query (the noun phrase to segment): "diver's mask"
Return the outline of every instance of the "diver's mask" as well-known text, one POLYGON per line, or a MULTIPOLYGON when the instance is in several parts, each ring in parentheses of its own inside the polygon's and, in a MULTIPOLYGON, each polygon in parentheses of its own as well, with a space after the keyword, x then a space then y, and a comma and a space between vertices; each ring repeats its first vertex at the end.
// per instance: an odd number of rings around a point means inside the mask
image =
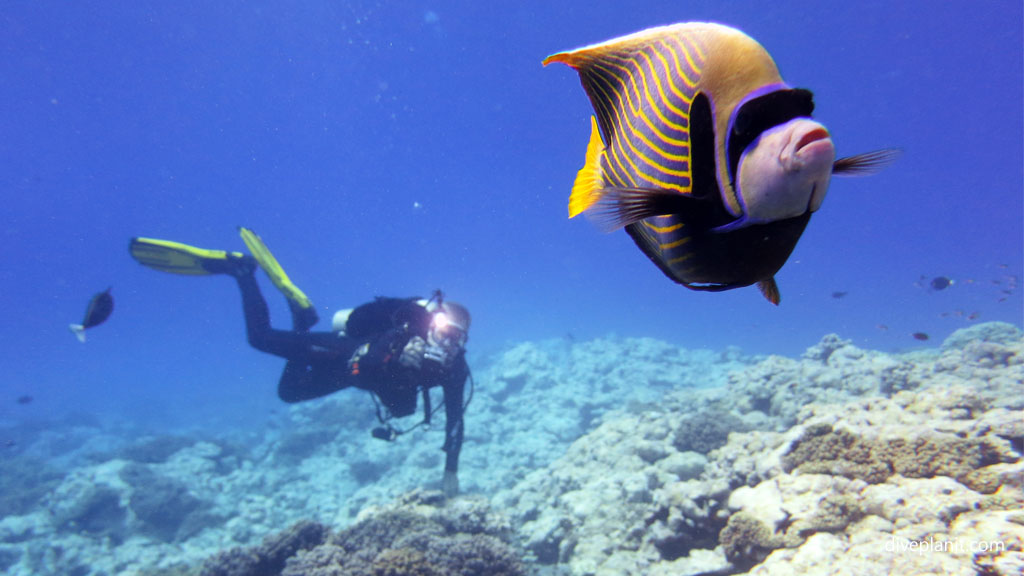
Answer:
POLYGON ((447 367, 464 347, 468 339, 467 327, 460 323, 458 314, 454 314, 443 304, 433 315, 430 328, 428 332, 427 345, 424 355, 425 359, 447 367))

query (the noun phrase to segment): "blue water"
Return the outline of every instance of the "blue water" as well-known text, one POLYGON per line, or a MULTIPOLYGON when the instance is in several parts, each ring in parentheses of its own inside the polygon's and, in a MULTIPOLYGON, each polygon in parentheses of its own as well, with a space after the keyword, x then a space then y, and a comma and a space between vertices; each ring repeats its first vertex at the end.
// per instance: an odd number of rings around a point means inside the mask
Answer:
MULTIPOLYGON (((556 337, 652 336, 691 348, 738 346, 751 353, 797 354, 830 331, 883 351, 934 345, 972 319, 1022 323, 1022 293, 1000 294, 1022 271, 1022 157, 1022 7, 1020 2, 394 2, 118 2, 8 2, 0 10, 0 255, 0 358, 0 420, 46 419, 79 410, 157 427, 244 425, 281 406, 274 393, 282 361, 247 348, 236 287, 230 279, 174 277, 143 268, 128 257, 128 240, 139 234, 207 247, 242 250, 237 225, 256 229, 327 319, 332 312, 380 295, 423 295, 438 287, 473 311, 472 363, 512 342, 556 337), (787 83, 815 91, 818 119, 830 128, 841 156, 895 145, 905 150, 898 162, 870 179, 834 179, 829 196, 779 276, 782 306, 771 307, 753 287, 719 294, 691 292, 668 281, 621 232, 605 236, 584 219, 566 220, 566 201, 588 139, 591 107, 572 69, 539 65, 546 55, 653 26, 687 20, 713 20, 740 27, 771 51, 787 83), (80 318, 91 295, 113 285, 115 314, 81 346, 66 328, 80 318), (919 285, 940 274, 957 281, 937 293, 919 285), (932 335, 927 343, 910 338, 914 331, 932 335)), ((288 326, 284 301, 264 282, 275 323, 288 326)))

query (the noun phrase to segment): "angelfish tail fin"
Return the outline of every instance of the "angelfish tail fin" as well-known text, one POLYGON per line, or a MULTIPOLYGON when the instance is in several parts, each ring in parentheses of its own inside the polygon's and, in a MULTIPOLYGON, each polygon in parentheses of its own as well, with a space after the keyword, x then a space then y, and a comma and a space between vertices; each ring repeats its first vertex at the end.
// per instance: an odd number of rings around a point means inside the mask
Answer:
POLYGON ((70 324, 69 327, 70 331, 75 335, 79 342, 86 343, 86 338, 84 326, 79 324, 70 324))

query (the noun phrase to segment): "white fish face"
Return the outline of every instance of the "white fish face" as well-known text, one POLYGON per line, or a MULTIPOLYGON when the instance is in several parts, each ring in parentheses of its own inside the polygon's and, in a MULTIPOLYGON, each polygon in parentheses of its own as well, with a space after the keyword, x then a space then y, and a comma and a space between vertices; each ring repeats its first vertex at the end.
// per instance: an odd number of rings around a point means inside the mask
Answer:
POLYGON ((772 222, 802 215, 820 208, 830 182, 835 154, 834 146, 829 133, 823 125, 807 118, 797 118, 767 130, 749 145, 742 155, 738 165, 737 193, 744 208, 743 225, 772 222))

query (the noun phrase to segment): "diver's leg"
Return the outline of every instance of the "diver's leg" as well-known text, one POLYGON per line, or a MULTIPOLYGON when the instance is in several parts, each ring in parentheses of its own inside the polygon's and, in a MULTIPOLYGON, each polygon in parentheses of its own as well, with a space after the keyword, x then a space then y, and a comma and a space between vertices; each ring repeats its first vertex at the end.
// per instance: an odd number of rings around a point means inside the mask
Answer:
POLYGON ((279 381, 278 394, 280 399, 288 403, 295 403, 321 397, 346 387, 346 375, 338 371, 342 369, 341 363, 334 363, 298 361, 293 360, 286 363, 285 368, 279 381))
POLYGON ((271 354, 290 359, 303 356, 305 351, 303 344, 296 333, 273 329, 270 324, 269 309, 261 292, 253 270, 236 276, 241 295, 248 342, 255 349, 271 354))
POLYGON ((302 333, 309 332, 310 328, 318 322, 318 315, 312 306, 307 307, 303 307, 291 299, 287 300, 291 312, 293 327, 293 331, 302 333))
MULTIPOLYGON (((273 329, 270 324, 269 311, 254 275, 249 273, 236 276, 241 293, 248 340, 251 346, 258 350, 290 360, 289 364, 331 363, 339 359, 346 363, 357 347, 355 342, 334 332, 309 332, 307 324, 303 331, 288 331, 273 329)), ((303 318, 293 310, 293 320, 298 328, 303 318)))
POLYGON ((279 381, 278 392, 279 398, 283 401, 289 403, 294 403, 310 399, 316 397, 305 393, 304 392, 311 387, 312 378, 312 367, 308 362, 294 361, 288 361, 285 366, 284 370, 279 381))
MULTIPOLYGON (((269 314, 267 306, 254 275, 256 263, 251 256, 245 256, 248 266, 240 267, 234 275, 238 281, 243 300, 243 307, 246 319, 247 333, 250 343, 255 347, 264 350, 253 341, 261 342, 265 341, 272 331, 269 320, 269 314)), ((294 332, 307 333, 311 327, 317 323, 318 319, 317 313, 311 304, 304 307, 289 297, 287 301, 291 312, 294 332)))
POLYGON ((292 282, 270 250, 258 235, 248 228, 240 227, 240 236, 252 254, 258 264, 264 271, 275 286, 286 298, 292 313, 293 323, 293 330, 297 332, 306 332, 319 320, 315 308, 309 298, 292 282))
POLYGON ((271 331, 269 316, 269 310, 253 273, 236 276, 241 295, 248 342, 255 348, 265 351, 263 345, 267 335, 271 331))
POLYGON ((279 396, 283 401, 291 403, 317 398, 347 387, 351 385, 351 375, 348 365, 349 360, 360 344, 356 341, 331 332, 315 332, 295 335, 306 343, 308 353, 303 357, 290 359, 286 365, 279 382, 278 391, 279 396))

